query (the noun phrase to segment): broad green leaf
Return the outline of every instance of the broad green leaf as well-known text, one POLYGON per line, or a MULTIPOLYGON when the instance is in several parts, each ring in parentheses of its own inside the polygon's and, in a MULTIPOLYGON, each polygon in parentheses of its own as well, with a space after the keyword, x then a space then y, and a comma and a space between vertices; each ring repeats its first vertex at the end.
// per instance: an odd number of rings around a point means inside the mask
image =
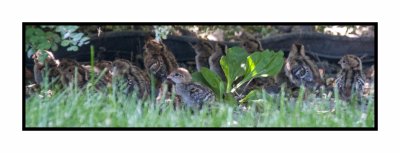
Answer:
POLYGON ((259 89, 255 89, 257 90, 253 90, 248 93, 244 98, 240 100, 240 103, 249 102, 247 101, 261 99, 262 97, 262 91, 259 89))
POLYGON ((267 70, 265 71, 271 76, 273 76, 279 73, 281 70, 284 64, 284 53, 282 51, 278 51, 280 52, 277 52, 273 55, 272 60, 266 67, 267 70))
POLYGON ((192 81, 197 82, 204 85, 209 86, 210 86, 203 76, 200 72, 195 72, 193 73, 192 74, 192 81))
POLYGON ((45 33, 42 29, 36 28, 34 28, 34 35, 39 36, 44 36, 45 34, 45 33))
POLYGON ((71 46, 67 48, 67 51, 77 51, 78 49, 78 47, 76 46, 71 46))
POLYGON ((54 44, 51 46, 51 49, 53 52, 58 50, 58 45, 56 43, 52 43, 54 44))
POLYGON ((207 68, 202 67, 200 71, 200 72, 205 80, 206 80, 209 86, 214 92, 215 94, 220 95, 222 94, 221 91, 222 88, 222 92, 225 91, 225 85, 223 81, 222 80, 219 75, 212 71, 207 68))
POLYGON ((32 48, 30 48, 27 53, 28 58, 31 58, 32 56, 35 52, 32 48))
POLYGON ((38 49, 42 50, 46 50, 50 49, 51 45, 50 42, 45 42, 47 41, 43 42, 38 45, 38 49))
POLYGON ((60 43, 61 39, 59 35, 58 34, 54 34, 53 33, 52 38, 55 43, 60 43))
POLYGON ((28 27, 25 34, 27 36, 25 37, 30 37, 34 35, 35 28, 31 27, 28 27))
POLYGON ((235 99, 233 94, 231 93, 225 93, 224 96, 224 101, 223 102, 227 103, 233 106, 237 106, 238 104, 237 100, 235 99))
POLYGON ((70 41, 71 40, 64 40, 61 42, 61 46, 65 47, 69 45, 70 41))
POLYGON ((278 52, 276 52, 272 51, 266 50, 262 52, 255 52, 251 54, 251 55, 247 57, 246 68, 246 72, 243 79, 234 87, 237 88, 244 84, 252 79, 260 77, 267 77, 276 75, 280 71, 282 67, 284 62, 283 53, 282 51, 278 52))
POLYGON ((80 26, 66 26, 66 29, 71 32, 72 32, 76 31, 79 27, 80 26))
POLYGON ((84 44, 88 44, 89 41, 87 41, 91 38, 87 37, 83 37, 79 42, 78 46, 82 46, 84 44))
POLYGON ((61 32, 66 31, 66 28, 63 26, 57 26, 55 30, 57 32, 61 32))
POLYGON ((83 34, 84 33, 78 33, 70 36, 73 38, 73 41, 78 41, 82 38, 83 34))
POLYGON ((232 87, 232 83, 238 78, 244 74, 244 69, 242 66, 246 61, 247 53, 243 48, 237 47, 232 47, 234 48, 229 48, 227 53, 226 56, 222 56, 221 60, 220 61, 221 66, 225 74, 227 81, 227 85, 226 92, 230 92, 230 91, 232 87))

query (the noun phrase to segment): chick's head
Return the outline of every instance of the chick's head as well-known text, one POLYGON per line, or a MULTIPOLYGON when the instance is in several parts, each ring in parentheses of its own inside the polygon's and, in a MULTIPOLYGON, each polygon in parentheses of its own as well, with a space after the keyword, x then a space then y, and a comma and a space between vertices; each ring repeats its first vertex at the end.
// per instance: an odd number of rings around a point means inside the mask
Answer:
POLYGON ((342 69, 353 70, 360 70, 362 69, 362 65, 361 65, 362 63, 360 58, 354 55, 346 55, 342 57, 338 63, 339 64, 341 65, 342 69))
POLYGON ((180 84, 178 83, 183 83, 190 82, 192 78, 188 70, 187 70, 183 68, 179 68, 170 73, 167 78, 175 83, 180 84))

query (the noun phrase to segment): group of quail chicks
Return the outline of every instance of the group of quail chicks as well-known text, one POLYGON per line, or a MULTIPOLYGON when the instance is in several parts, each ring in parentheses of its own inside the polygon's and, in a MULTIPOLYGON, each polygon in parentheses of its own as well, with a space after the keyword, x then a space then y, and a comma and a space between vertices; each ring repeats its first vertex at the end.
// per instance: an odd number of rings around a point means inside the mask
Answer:
MULTIPOLYGON (((167 98, 170 98, 173 92, 177 95, 173 101, 177 104, 192 108, 200 108, 205 104, 215 102, 215 95, 211 89, 201 84, 193 82, 190 72, 186 69, 178 66, 177 60, 174 55, 165 44, 154 39, 148 39, 144 45, 143 60, 145 70, 141 69, 128 60, 122 59, 117 59, 113 61, 97 60, 94 67, 87 65, 83 65, 72 59, 67 59, 57 60, 51 52, 45 51, 48 54, 44 61, 40 61, 39 58, 43 52, 38 52, 33 55, 34 63, 33 74, 27 69, 25 69, 25 78, 28 83, 35 83, 38 87, 42 83, 45 74, 49 80, 62 85, 62 87, 68 87, 75 83, 81 88, 90 84, 90 74, 94 71, 94 75, 101 78, 93 85, 97 90, 101 91, 106 88, 110 88, 112 83, 115 81, 117 86, 122 86, 125 94, 130 94, 137 93, 137 97, 144 99, 150 96, 151 90, 151 79, 155 82, 155 93, 158 102, 161 95, 166 93, 167 98), (47 73, 43 70, 47 67, 47 73)), ((258 78, 249 83, 250 87, 246 90, 254 89, 256 87, 261 87, 267 91, 276 92, 283 83, 287 84, 290 88, 298 88, 303 85, 307 90, 315 91, 322 87, 336 86, 342 99, 348 101, 352 94, 354 94, 360 97, 365 96, 371 88, 371 84, 373 84, 373 69, 369 70, 366 77, 362 68, 362 62, 359 57, 352 55, 346 55, 341 58, 338 64, 342 67, 336 77, 327 79, 331 79, 333 83, 329 84, 324 79, 322 71, 311 58, 306 55, 304 46, 301 44, 294 43, 283 67, 281 73, 274 77, 266 78, 258 78)), ((222 56, 226 55, 227 46, 219 42, 211 41, 201 39, 194 44, 188 43, 192 46, 196 53, 195 61, 197 70, 200 71, 200 67, 205 67, 216 73, 225 81, 225 76, 219 62, 222 56)), ((250 53, 263 50, 261 43, 250 34, 244 32, 239 38, 240 46, 250 53)), ((28 88, 33 86, 29 85, 26 90, 28 94, 28 88)))

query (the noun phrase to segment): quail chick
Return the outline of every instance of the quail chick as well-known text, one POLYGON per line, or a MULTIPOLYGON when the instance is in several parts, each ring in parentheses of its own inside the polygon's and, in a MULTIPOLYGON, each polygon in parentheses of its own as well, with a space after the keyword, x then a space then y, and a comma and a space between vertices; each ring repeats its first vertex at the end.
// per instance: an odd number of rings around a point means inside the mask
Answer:
POLYGON ((362 62, 360 58, 354 55, 344 55, 337 64, 341 65, 341 70, 337 75, 335 80, 335 84, 338 89, 340 95, 342 99, 347 101, 350 100, 352 94, 356 94, 360 99, 364 92, 365 80, 365 76, 363 72, 362 71, 362 62))
POLYGON ((364 72, 366 80, 366 83, 364 87, 365 88, 364 91, 364 95, 371 95, 369 94, 374 93, 374 88, 375 80, 374 75, 375 77, 375 68, 373 64, 371 67, 367 68, 364 72))
POLYGON ((62 58, 58 66, 58 70, 62 71, 67 69, 68 67, 73 66, 77 66, 81 65, 76 61, 77 60, 66 58, 63 59, 62 58))
POLYGON ((95 69, 99 70, 98 71, 97 76, 100 77, 101 77, 97 83, 96 86, 97 89, 100 89, 104 87, 108 87, 111 86, 112 78, 111 72, 112 68, 112 63, 111 61, 101 60, 99 61, 97 61, 95 65, 95 69), (103 71, 104 71, 104 74, 101 76, 100 76, 103 71))
POLYGON ((213 52, 214 48, 214 47, 211 43, 206 40, 200 39, 198 43, 194 45, 191 44, 196 53, 196 54, 195 58, 197 71, 200 71, 201 67, 204 67, 209 68, 209 58, 213 52))
POLYGON ((213 102, 215 100, 215 96, 212 90, 202 85, 195 83, 191 81, 192 78, 190 73, 186 69, 182 68, 179 68, 174 71, 168 75, 168 79, 169 79, 175 83, 175 86, 176 94, 182 98, 183 103, 187 106, 191 108, 196 108, 201 109, 203 105, 209 102, 213 102))
POLYGON ((319 71, 315 63, 309 57, 305 55, 305 50, 303 45, 301 44, 293 44, 290 52, 287 59, 286 59, 284 68, 285 74, 289 79, 292 84, 296 87, 301 87, 299 86, 303 85, 307 88, 312 89, 314 89, 318 87, 322 84, 322 79, 320 75, 319 71))
POLYGON ((74 84, 76 79, 77 86, 81 88, 87 83, 87 73, 83 67, 71 65, 60 71, 61 77, 61 81, 64 87, 68 87, 74 84), (76 69, 77 71, 74 70, 76 69), (76 75, 75 73, 76 71, 76 75))
MULTIPOLYGON (((95 81, 96 79, 94 86, 95 86, 97 90, 101 90, 105 88, 106 87, 111 87, 111 84, 112 78, 110 70, 111 70, 111 66, 112 62, 108 61, 100 61, 99 63, 98 61, 94 67, 93 65, 94 79, 95 81), (107 64, 108 65, 103 65, 103 64, 107 64), (102 62, 106 62, 104 63, 100 63, 102 62), (104 70, 104 74, 102 74, 103 72, 104 70), (108 67, 105 67, 106 66, 108 67)), ((92 65, 82 65, 86 72, 86 76, 85 78, 86 80, 90 80, 91 78, 92 65)))
POLYGON ((209 58, 208 63, 209 61, 210 70, 218 74, 224 82, 226 80, 225 75, 220 64, 220 60, 222 56, 227 55, 225 54, 227 50, 227 46, 219 43, 215 43, 217 44, 214 44, 213 51, 210 57, 209 58))
POLYGON ((128 94, 137 91, 138 97, 141 98, 145 97, 149 95, 150 87, 150 81, 148 75, 142 70, 136 66, 131 64, 131 62, 127 60, 123 59, 116 59, 112 64, 111 74, 116 81, 118 86, 127 86, 124 90, 125 94, 128 94))
POLYGON ((144 61, 144 65, 147 72, 155 77, 156 85, 156 89, 160 89, 161 85, 167 78, 168 74, 169 74, 178 67, 177 61, 176 61, 175 57, 171 51, 169 51, 167 47, 162 42, 158 42, 152 39, 150 39, 145 43, 144 48, 145 49, 143 57, 144 61))
POLYGON ((74 84, 75 79, 76 79, 78 87, 82 88, 88 81, 89 79, 89 71, 86 70, 83 66, 79 64, 76 60, 66 58, 61 60, 59 66, 58 65, 58 70, 61 76, 61 82, 65 88, 70 86, 74 84))
POLYGON ((41 84, 46 74, 50 81, 56 80, 59 76, 59 74, 57 70, 57 67, 60 63, 50 51, 46 51, 42 52, 41 51, 37 51, 36 53, 32 55, 32 57, 34 61, 34 66, 33 71, 34 69, 34 75, 35 81, 37 84, 41 84), (44 61, 39 60, 41 57, 43 52, 47 54, 47 56, 44 60, 44 61), (48 73, 45 73, 45 68, 47 64, 48 69, 48 73))
POLYGON ((263 49, 260 41, 255 38, 255 37, 250 34, 246 32, 244 32, 239 36, 240 44, 247 52, 251 54, 252 53, 258 51, 263 51, 263 49))

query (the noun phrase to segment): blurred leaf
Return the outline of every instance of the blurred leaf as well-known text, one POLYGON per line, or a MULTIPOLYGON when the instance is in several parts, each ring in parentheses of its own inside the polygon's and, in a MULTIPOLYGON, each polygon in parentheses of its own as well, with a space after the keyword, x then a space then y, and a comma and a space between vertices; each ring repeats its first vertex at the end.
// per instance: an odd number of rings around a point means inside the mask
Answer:
POLYGON ((30 27, 28 27, 25 34, 26 34, 27 37, 29 37, 33 35, 34 33, 34 28, 30 27))
POLYGON ((53 52, 58 50, 58 45, 56 43, 52 43, 54 44, 51 46, 51 49, 53 52))
POLYGON ((78 50, 78 46, 71 46, 67 48, 67 51, 77 51, 78 50))
POLYGON ((240 103, 249 102, 247 101, 253 100, 257 100, 262 98, 262 90, 258 89, 254 90, 253 90, 248 93, 244 98, 240 100, 240 103))
POLYGON ((68 40, 64 40, 61 42, 61 46, 65 47, 69 45, 70 41, 68 40))
POLYGON ((58 34, 54 34, 53 33, 52 38, 55 43, 60 43, 61 39, 59 35, 58 34))
POLYGON ((39 50, 39 52, 41 52, 40 56, 38 58, 40 62, 44 63, 45 59, 48 57, 48 53, 47 52, 43 50, 39 50))
POLYGON ((42 29, 36 28, 34 28, 34 33, 32 34, 39 36, 44 36, 45 34, 45 33, 42 29))
POLYGON ((237 106, 238 103, 234 97, 235 96, 231 93, 224 93, 224 102, 229 104, 233 106, 237 106))
POLYGON ((78 46, 82 46, 83 44, 87 44, 90 42, 88 40, 91 38, 87 37, 83 37, 79 42, 78 46))
POLYGON ((66 29, 70 32, 74 32, 75 31, 80 27, 78 26, 66 26, 66 29))
POLYGON ((32 48, 30 48, 27 53, 28 58, 31 58, 32 56, 35 52, 32 48))
POLYGON ((197 82, 204 85, 209 86, 210 86, 203 76, 200 72, 196 72, 192 73, 192 80, 195 82, 197 82))
POLYGON ((66 28, 63 26, 57 26, 55 30, 57 32, 61 32, 66 31, 66 28))
POLYGON ((212 71, 207 68, 202 67, 200 71, 200 72, 205 80, 206 80, 209 86, 217 95, 221 95, 222 94, 220 89, 222 88, 223 89, 222 91, 225 91, 225 84, 222 80, 219 75, 212 71))
POLYGON ((50 49, 51 45, 49 42, 42 42, 42 43, 38 45, 38 49, 42 50, 46 50, 50 49))
POLYGON ((69 31, 63 34, 63 39, 69 38, 71 34, 71 32, 69 31))
POLYGON ((73 41, 78 41, 82 38, 83 34, 84 33, 78 33, 70 36, 73 38, 73 41))

